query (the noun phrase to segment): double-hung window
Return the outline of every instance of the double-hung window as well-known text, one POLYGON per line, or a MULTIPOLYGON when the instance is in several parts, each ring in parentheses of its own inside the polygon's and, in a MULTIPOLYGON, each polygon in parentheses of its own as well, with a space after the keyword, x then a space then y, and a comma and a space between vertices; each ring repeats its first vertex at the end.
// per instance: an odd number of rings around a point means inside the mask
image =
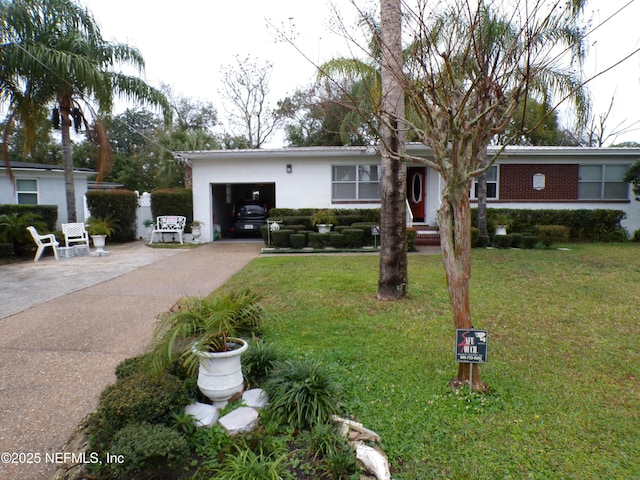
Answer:
POLYGON ((332 200, 337 201, 378 201, 381 199, 380 178, 380 165, 358 165, 338 166, 334 165, 332 168, 332 200))
POLYGON ((38 205, 38 184, 37 180, 33 179, 16 179, 17 204, 34 205, 38 205))
POLYGON ((605 164, 603 165, 580 165, 579 170, 579 175, 578 198, 582 200, 628 200, 629 184, 624 181, 624 177, 630 165, 613 165, 605 164))
MULTIPOLYGON (((487 188, 487 199, 498 199, 498 165, 494 165, 489 168, 486 174, 487 182, 486 180, 487 188)), ((474 200, 478 198, 478 177, 474 177, 472 183, 470 194, 470 199, 474 199, 474 200)))

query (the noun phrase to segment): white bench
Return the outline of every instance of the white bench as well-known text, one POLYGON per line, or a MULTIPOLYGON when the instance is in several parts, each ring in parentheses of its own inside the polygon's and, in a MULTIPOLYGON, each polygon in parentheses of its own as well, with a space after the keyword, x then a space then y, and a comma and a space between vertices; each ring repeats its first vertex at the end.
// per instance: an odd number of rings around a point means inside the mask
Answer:
POLYGON ((182 216, 159 216, 156 221, 156 225, 152 231, 151 235, 150 244, 153 243, 156 233, 161 234, 161 239, 163 238, 162 235, 167 233, 178 234, 180 243, 183 244, 183 234, 186 223, 186 217, 182 216))

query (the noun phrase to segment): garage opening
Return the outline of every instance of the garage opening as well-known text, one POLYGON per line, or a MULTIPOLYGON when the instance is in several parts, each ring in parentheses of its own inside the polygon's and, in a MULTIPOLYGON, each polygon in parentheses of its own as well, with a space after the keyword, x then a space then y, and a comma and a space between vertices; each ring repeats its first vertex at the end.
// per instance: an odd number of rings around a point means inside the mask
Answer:
MULTIPOLYGON (((227 183, 223 184, 211 184, 212 194, 212 210, 213 216, 212 223, 220 226, 223 237, 230 238, 230 229, 234 219, 233 214, 236 206, 246 203, 253 203, 263 205, 267 212, 276 206, 276 198, 275 183, 227 183)), ((249 236, 259 236, 259 231, 253 232, 247 230, 245 233, 249 236)))

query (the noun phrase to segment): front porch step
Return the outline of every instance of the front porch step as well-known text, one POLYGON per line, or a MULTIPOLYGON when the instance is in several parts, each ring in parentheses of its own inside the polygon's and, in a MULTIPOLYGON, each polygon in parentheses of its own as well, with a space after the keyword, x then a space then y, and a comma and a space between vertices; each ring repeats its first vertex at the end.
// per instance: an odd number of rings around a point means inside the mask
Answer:
POLYGON ((413 223, 411 227, 417 230, 416 245, 433 246, 440 246, 440 239, 439 228, 435 226, 431 226, 424 224, 413 223))

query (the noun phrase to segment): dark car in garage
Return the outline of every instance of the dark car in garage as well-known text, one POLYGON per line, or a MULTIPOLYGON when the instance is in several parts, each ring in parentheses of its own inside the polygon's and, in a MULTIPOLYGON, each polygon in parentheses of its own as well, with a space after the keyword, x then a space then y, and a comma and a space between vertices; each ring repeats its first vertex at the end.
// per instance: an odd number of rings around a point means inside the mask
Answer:
POLYGON ((232 220, 230 230, 230 236, 237 236, 245 235, 249 236, 260 236, 260 227, 266 223, 267 212, 265 206, 257 202, 243 202, 235 206, 232 215, 232 220))

